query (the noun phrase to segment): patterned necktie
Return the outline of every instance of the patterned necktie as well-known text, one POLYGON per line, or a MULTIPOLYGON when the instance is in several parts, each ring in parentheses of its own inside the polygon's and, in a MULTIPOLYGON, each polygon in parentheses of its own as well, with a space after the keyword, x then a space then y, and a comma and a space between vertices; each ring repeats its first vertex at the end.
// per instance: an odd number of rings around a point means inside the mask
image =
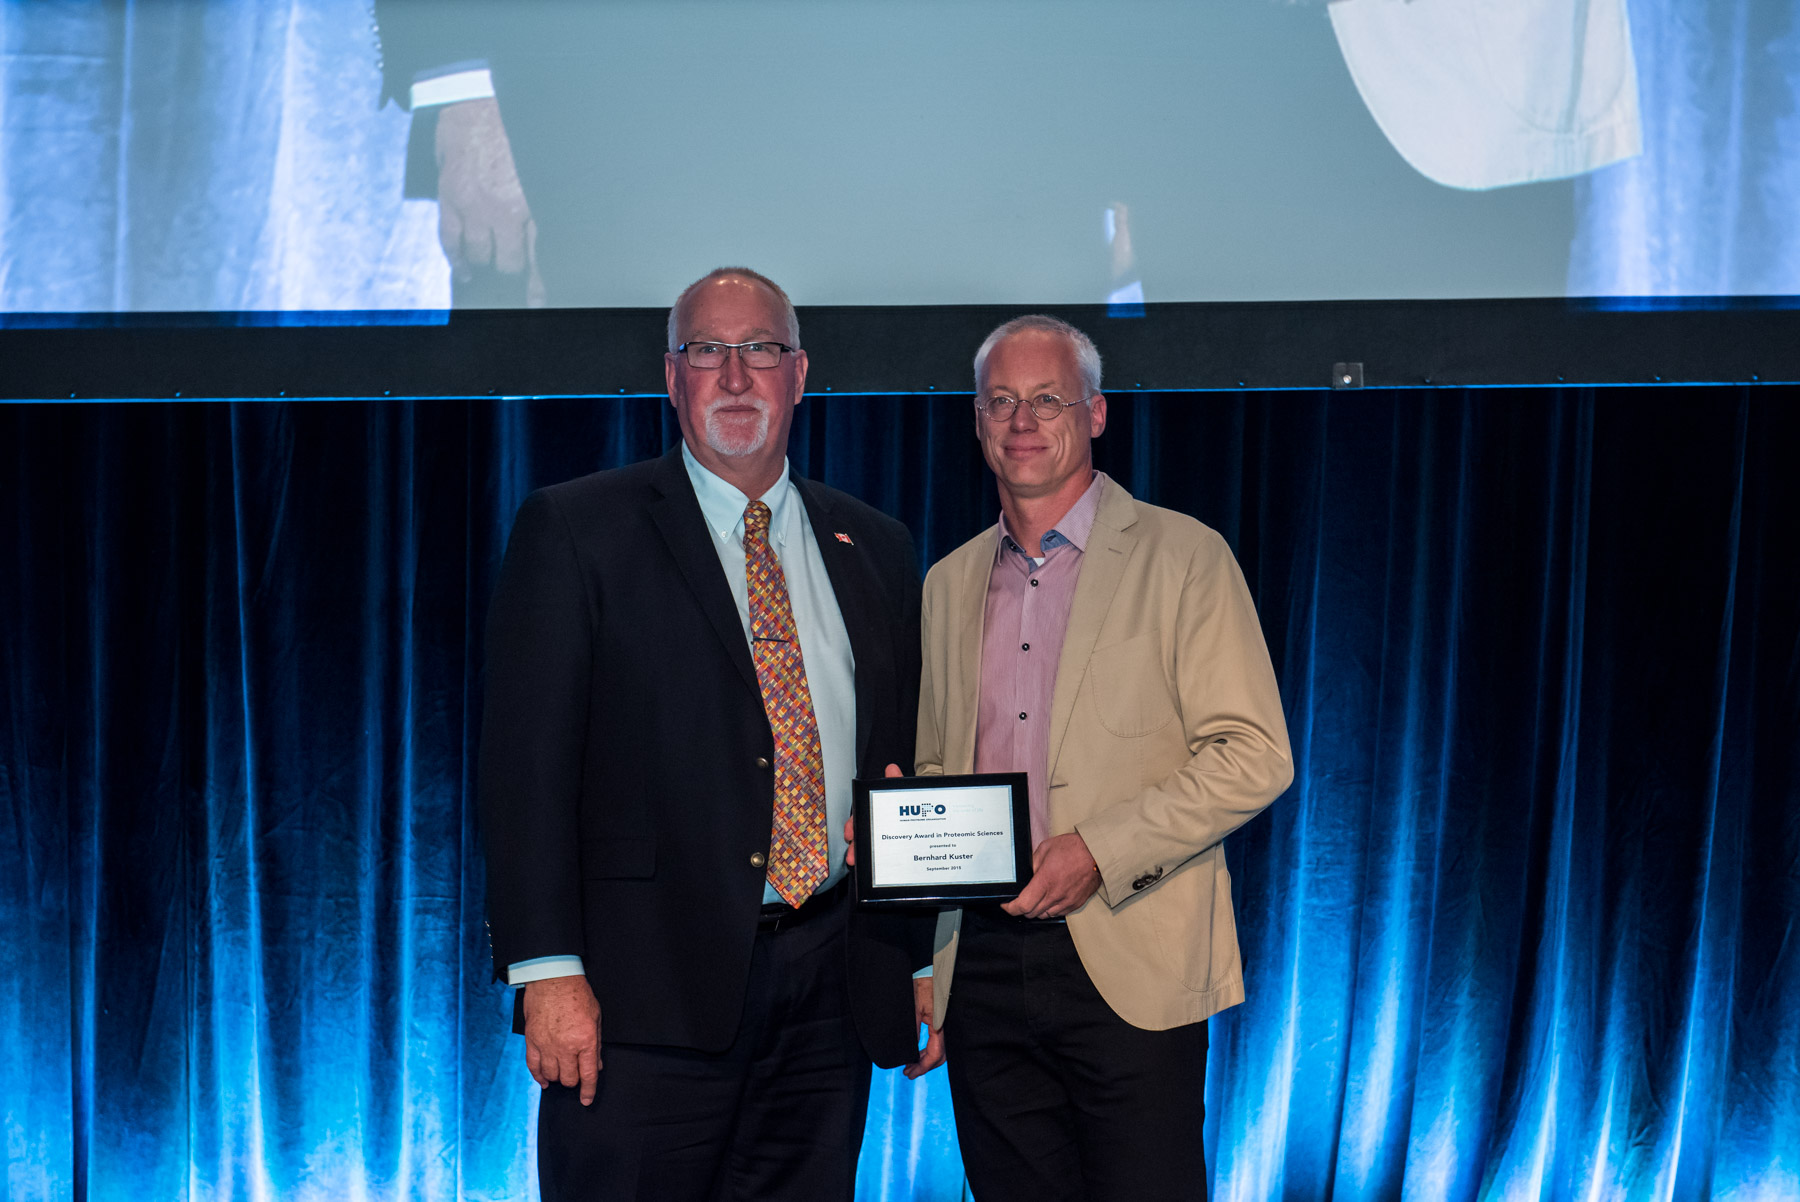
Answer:
POLYGON ((788 905, 800 906, 829 872, 822 751, 797 632, 782 572, 769 543, 770 509, 759 500, 746 507, 744 543, 753 658, 775 745, 775 795, 767 880, 788 905))

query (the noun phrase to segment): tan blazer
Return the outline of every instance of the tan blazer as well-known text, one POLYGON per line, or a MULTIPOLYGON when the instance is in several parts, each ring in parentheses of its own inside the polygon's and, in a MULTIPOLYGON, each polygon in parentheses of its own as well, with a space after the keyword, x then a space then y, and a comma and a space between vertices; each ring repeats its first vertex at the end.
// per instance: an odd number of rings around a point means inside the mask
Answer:
MULTIPOLYGON (((1282 708, 1261 630, 1240 570, 1221 536, 1188 516, 1138 502, 1110 479, 1104 483, 1075 593, 1055 686, 1050 732, 1048 808, 1051 835, 1079 830, 1102 872, 1098 893, 1067 918, 1073 941, 1096 988, 1118 1015, 1141 1029, 1163 1029, 1199 1021, 1243 999, 1242 971, 1221 840, 1285 791, 1294 774, 1282 708)), ((923 666, 916 767, 920 774, 973 772, 984 606, 998 535, 992 527, 940 561, 926 576, 923 603, 923 666)), ((934 963, 936 1024, 948 1014, 961 910, 941 915, 934 963)))

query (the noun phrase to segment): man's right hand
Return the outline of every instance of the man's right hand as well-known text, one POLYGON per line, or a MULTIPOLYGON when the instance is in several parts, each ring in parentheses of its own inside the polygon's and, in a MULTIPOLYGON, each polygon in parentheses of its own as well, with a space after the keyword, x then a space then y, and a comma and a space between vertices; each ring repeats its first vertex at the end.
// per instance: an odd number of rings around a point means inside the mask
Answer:
POLYGON ((497 101, 490 97, 444 105, 438 115, 436 146, 439 174, 439 240, 458 280, 469 280, 474 268, 489 268, 503 275, 525 275, 527 306, 541 307, 547 299, 535 252, 536 227, 519 178, 497 101))
POLYGON ((529 1072, 542 1089, 554 1080, 569 1088, 579 1085, 581 1104, 590 1106, 595 1096, 602 1063, 600 1052, 600 1007, 585 976, 566 976, 533 981, 524 986, 526 1056, 529 1072))

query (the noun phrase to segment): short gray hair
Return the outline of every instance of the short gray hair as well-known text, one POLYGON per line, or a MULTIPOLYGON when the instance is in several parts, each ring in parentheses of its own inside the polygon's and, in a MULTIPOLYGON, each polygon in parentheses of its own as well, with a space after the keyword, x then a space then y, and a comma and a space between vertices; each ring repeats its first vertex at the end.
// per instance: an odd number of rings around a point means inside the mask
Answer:
POLYGON ((1045 314, 1032 314, 1014 318, 997 327, 984 339, 974 357, 974 374, 977 393, 981 390, 983 373, 989 356, 995 346, 1012 335, 1027 331, 1040 331, 1058 335, 1066 339, 1075 353, 1084 400, 1101 391, 1102 365, 1101 356, 1090 338, 1080 330, 1063 320, 1045 314))
POLYGON ((798 318, 794 306, 784 290, 771 279, 747 267, 731 266, 715 268, 683 290, 669 310, 667 322, 667 350, 673 354, 679 345, 679 317, 683 305, 694 291, 713 280, 726 277, 738 277, 756 282, 770 290, 781 302, 785 315, 787 343, 796 350, 801 346, 798 318))

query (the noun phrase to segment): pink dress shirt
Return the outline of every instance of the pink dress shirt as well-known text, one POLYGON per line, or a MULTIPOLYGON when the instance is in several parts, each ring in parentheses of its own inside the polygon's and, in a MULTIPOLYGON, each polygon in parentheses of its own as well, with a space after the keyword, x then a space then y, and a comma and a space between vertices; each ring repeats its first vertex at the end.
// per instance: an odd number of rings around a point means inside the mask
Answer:
POLYGON ((1041 541, 1042 560, 1033 560, 1010 535, 1004 513, 999 517, 997 545, 985 602, 974 767, 977 773, 1024 771, 1028 775, 1032 847, 1050 835, 1047 804, 1050 721, 1057 671, 1074 594, 1105 476, 1097 471, 1089 488, 1041 541))

